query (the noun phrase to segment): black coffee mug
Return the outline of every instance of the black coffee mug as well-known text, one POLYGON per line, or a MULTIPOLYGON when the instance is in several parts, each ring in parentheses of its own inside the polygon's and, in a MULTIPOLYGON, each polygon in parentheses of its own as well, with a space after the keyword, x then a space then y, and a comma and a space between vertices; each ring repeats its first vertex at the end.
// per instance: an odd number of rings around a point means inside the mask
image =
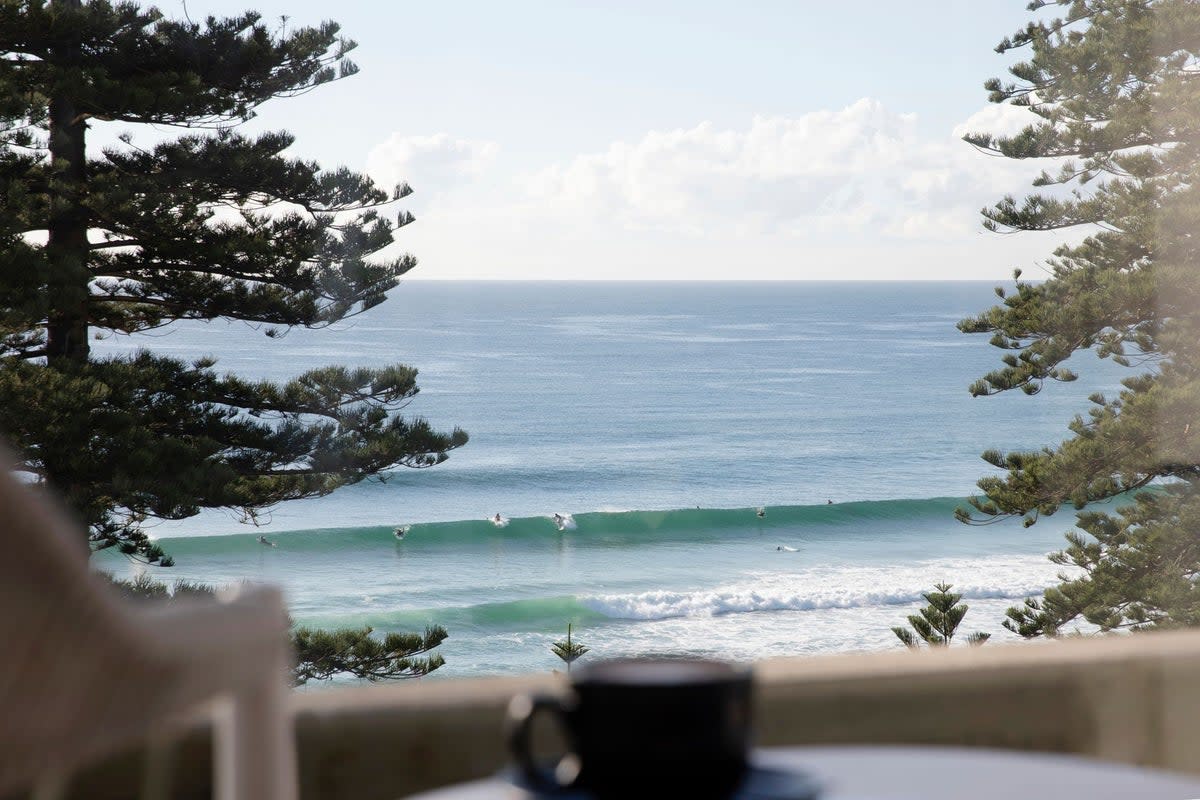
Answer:
POLYGON ((553 793, 580 791, 600 798, 645 796, 715 798, 730 797, 748 769, 748 755, 751 745, 751 670, 721 661, 676 659, 621 659, 593 662, 574 672, 567 695, 536 694, 515 696, 508 711, 508 742, 523 784, 536 792, 553 793), (537 763, 531 751, 531 722, 540 711, 558 718, 568 741, 569 753, 553 767, 537 763))

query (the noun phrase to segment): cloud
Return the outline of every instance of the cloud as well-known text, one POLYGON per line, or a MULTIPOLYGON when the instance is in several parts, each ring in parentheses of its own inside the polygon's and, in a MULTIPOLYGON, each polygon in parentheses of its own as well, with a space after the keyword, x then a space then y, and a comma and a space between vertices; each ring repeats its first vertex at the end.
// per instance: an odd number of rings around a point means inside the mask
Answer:
POLYGON ((499 149, 496 143, 455 138, 444 132, 428 136, 405 136, 393 134, 369 152, 366 161, 366 172, 380 185, 389 189, 400 182, 407 182, 427 197, 452 191, 478 178, 494 160, 499 149))
MULTIPOLYGON (((552 216, 598 219, 632 230, 654 230, 700 236, 788 236, 801 238, 867 234, 911 238, 942 238, 977 229, 979 206, 1014 188, 1012 165, 990 163, 953 135, 934 140, 920 136, 915 115, 894 113, 877 101, 865 98, 843 109, 817 111, 794 118, 756 116, 744 130, 719 130, 707 121, 689 129, 648 133, 635 142, 615 142, 603 152, 579 155, 566 163, 548 167, 527 179, 528 194, 552 216)), ((991 120, 980 112, 966 122, 984 124, 991 120)))
POLYGON ((1022 118, 996 106, 982 110, 940 135, 930 135, 912 114, 896 113, 874 99, 864 99, 838 110, 823 110, 797 116, 755 116, 743 127, 723 128, 708 122, 666 131, 653 131, 597 149, 523 167, 496 159, 497 145, 447 136, 392 137, 371 152, 367 167, 378 180, 410 179, 418 190, 417 224, 404 228, 396 247, 415 252, 423 263, 416 278, 521 278, 694 279, 1003 278, 1017 265, 1032 275, 1064 234, 1000 236, 982 231, 979 210, 1009 193, 1021 195, 1044 164, 988 157, 960 140, 961 130, 986 127, 1006 132, 1022 118))
POLYGON ((990 104, 969 117, 953 129, 953 137, 960 138, 969 133, 979 133, 983 132, 1001 136, 1013 136, 1022 131, 1025 127, 1043 120, 1027 108, 1006 104, 990 104))

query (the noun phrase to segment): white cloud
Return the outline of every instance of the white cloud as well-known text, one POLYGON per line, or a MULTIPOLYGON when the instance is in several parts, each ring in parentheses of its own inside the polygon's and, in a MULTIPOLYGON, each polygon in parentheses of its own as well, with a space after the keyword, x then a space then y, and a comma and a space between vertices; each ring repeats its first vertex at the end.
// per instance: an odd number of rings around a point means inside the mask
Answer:
MULTIPOLYGON (((740 236, 786 234, 794 237, 874 233, 893 236, 942 238, 978 228, 978 207, 1012 187, 1013 165, 988 163, 955 136, 933 141, 920 137, 914 115, 892 113, 875 100, 863 99, 839 111, 816 111, 796 118, 755 117, 746 130, 719 130, 706 121, 690 129, 648 133, 635 143, 616 142, 603 152, 581 155, 567 163, 546 168, 528 179, 530 196, 557 217, 600 218, 632 230, 656 230, 702 236, 723 235, 731 231, 740 236)), ((987 122, 979 114, 968 121, 987 122)))
POLYGON ((381 186, 389 189, 400 182, 408 182, 416 190, 428 195, 450 191, 479 177, 494 159, 499 149, 495 143, 454 138, 445 132, 427 136, 405 136, 394 134, 368 152, 365 171, 381 186))
POLYGON ((755 116, 744 128, 722 129, 710 123, 649 133, 521 173, 495 160, 497 145, 449 137, 393 137, 372 151, 369 168, 378 179, 391 174, 414 181, 429 180, 436 201, 417 208, 418 223, 403 230, 399 244, 423 260, 415 278, 781 278, 1002 278, 1018 265, 1031 275, 1057 242, 1040 235, 999 236, 981 231, 979 210, 1008 193, 1021 194, 1044 165, 987 157, 960 140, 961 130, 988 127, 1006 132, 1021 118, 990 106, 938 138, 923 134, 914 115, 895 113, 873 99, 863 99, 843 109, 818 111, 794 117, 755 116))
POLYGON ((1040 122, 1041 118, 1027 108, 1006 104, 990 104, 972 115, 954 128, 953 135, 958 139, 969 133, 979 133, 983 132, 1001 136, 1012 136, 1022 131, 1025 127, 1040 122))

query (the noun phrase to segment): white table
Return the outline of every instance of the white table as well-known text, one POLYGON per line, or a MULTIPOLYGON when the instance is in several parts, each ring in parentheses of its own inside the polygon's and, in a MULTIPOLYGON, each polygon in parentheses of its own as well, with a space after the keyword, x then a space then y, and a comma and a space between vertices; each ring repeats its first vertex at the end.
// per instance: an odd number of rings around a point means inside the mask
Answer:
MULTIPOLYGON (((1056 800, 1200 800, 1200 776, 1115 764, 1077 756, 969 748, 878 746, 842 746, 758 749, 753 756, 756 764, 806 772, 824 787, 818 800, 1056 800)), ((414 796, 410 800, 519 800, 532 796, 497 778, 466 783, 414 796)))

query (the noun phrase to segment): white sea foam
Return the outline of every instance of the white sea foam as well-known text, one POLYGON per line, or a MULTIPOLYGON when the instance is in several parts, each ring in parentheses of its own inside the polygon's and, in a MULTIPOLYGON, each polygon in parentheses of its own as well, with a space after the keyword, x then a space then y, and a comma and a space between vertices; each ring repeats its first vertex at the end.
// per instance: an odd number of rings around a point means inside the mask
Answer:
MULTIPOLYGON (((612 618, 645 620, 689 616, 706 616, 763 611, 835 609, 907 604, 922 600, 921 590, 903 589, 860 592, 819 590, 777 594, 765 592, 750 591, 648 592, 631 595, 609 595, 585 598, 581 601, 586 607, 612 618)), ((1024 587, 982 587, 962 592, 970 599, 1014 599, 1040 593, 1042 586, 1029 585, 1024 587)))
POLYGON ((569 530, 575 530, 577 525, 571 514, 561 514, 557 513, 548 517, 555 523, 560 531, 569 530))
POLYGON ((657 591, 589 596, 579 599, 585 607, 614 619, 651 620, 679 617, 701 617, 764 611, 803 611, 823 609, 847 609, 902 605, 923 602, 923 596, 942 575, 980 576, 981 580, 954 582, 952 591, 963 595, 964 600, 1019 599, 1039 594, 1054 581, 1055 568, 1043 559, 1000 558, 969 562, 929 562, 892 569, 878 567, 818 568, 798 573, 769 575, 759 579, 715 588, 690 591, 657 591))

